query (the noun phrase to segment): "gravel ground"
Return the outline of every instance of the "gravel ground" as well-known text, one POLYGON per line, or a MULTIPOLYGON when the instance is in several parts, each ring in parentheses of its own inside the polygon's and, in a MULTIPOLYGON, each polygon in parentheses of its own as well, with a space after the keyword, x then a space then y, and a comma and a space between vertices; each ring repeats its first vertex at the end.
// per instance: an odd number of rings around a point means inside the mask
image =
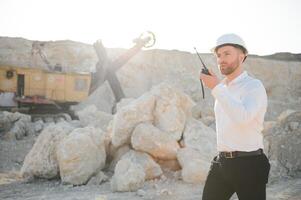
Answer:
MULTIPOLYGON (((14 179, 12 174, 9 180, 6 176, 6 184, 3 180, 0 186, 0 199, 19 200, 23 199, 38 200, 48 199, 57 200, 115 200, 119 199, 134 200, 142 199, 189 200, 201 199, 203 184, 189 184, 177 179, 173 176, 168 176, 164 179, 159 179, 145 182, 144 187, 135 192, 112 192, 110 188, 110 182, 106 182, 100 185, 89 185, 77 186, 65 185, 60 182, 60 180, 47 180, 39 179, 29 182, 25 182, 17 178, 14 179)), ((267 193, 267 200, 301 200, 301 179, 285 179, 268 186, 267 193)), ((2 173, 2 177, 0 174, 0 180, 5 178, 2 173)), ((232 197, 233 200, 238 198, 232 197)))
MULTIPOLYGON (((145 182, 144 187, 135 192, 112 192, 110 186, 110 182, 108 181, 99 185, 92 185, 74 186, 62 184, 60 180, 50 180, 36 179, 29 182, 24 181, 19 175, 19 171, 25 157, 30 150, 35 141, 35 137, 27 137, 22 140, 4 140, 0 139, 0 200, 25 200, 39 200, 47 199, 56 200, 115 200, 119 199, 132 200, 144 199, 185 200, 190 200, 201 199, 202 192, 203 188, 203 184, 189 184, 180 180, 180 173, 165 171, 163 178, 145 182)), ((301 178, 295 178, 293 179, 283 179, 268 185, 267 194, 267 200, 301 200, 301 178)), ((237 199, 236 197, 232 197, 232 200, 237 199)))

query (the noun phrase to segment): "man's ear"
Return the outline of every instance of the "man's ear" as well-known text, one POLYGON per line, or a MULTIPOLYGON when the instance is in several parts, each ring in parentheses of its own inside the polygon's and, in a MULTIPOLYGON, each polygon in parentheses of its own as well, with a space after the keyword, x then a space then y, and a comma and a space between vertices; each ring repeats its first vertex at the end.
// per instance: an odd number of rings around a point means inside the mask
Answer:
POLYGON ((246 61, 247 55, 245 55, 243 61, 244 63, 245 59, 246 61))
POLYGON ((245 60, 247 56, 242 52, 240 52, 239 57, 240 63, 243 63, 245 60))

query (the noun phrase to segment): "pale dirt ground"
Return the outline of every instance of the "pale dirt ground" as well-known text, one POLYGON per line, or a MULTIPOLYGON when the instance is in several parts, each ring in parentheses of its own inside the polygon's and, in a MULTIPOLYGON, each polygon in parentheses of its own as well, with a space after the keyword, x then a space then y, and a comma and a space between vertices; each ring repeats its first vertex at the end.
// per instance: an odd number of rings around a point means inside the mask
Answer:
MULTIPOLYGON (((65 185, 60 182, 60 180, 34 180, 30 182, 26 182, 19 177, 18 172, 22 165, 23 159, 31 148, 34 142, 34 138, 28 137, 22 140, 13 140, 9 141, 0 139, 0 199, 11 200, 25 200, 23 199, 42 200, 50 199, 57 200, 115 200, 119 199, 132 200, 144 199, 167 200, 190 200, 201 199, 202 192, 203 188, 203 184, 192 184, 184 183, 179 177, 179 173, 164 171, 165 178, 145 182, 144 187, 135 192, 112 192, 110 188, 110 182, 108 181, 99 185, 89 185, 77 186, 65 185)), ((288 179, 269 184, 267 191, 267 200, 301 200, 301 178, 296 178, 294 179, 288 179)), ((231 198, 236 200, 236 197, 231 198)))
MULTIPOLYGON (((190 200, 201 199, 203 184, 188 184, 180 180, 176 180, 172 177, 169 177, 165 180, 159 180, 146 182, 143 188, 136 192, 112 192, 110 188, 110 183, 106 182, 100 185, 96 185, 86 186, 88 185, 74 187, 70 185, 65 185, 61 184, 60 180, 36 180, 30 183, 17 182, 13 182, 9 184, 4 184, 0 185, 0 199, 19 200, 29 199, 36 200, 44 200, 48 199, 59 200, 115 200, 119 199, 134 200, 142 199, 175 200, 190 200)), ((267 193, 267 200, 301 200, 301 179, 292 179, 290 180, 284 180, 268 186, 267 193)), ((231 199, 238 199, 234 197, 231 199)))

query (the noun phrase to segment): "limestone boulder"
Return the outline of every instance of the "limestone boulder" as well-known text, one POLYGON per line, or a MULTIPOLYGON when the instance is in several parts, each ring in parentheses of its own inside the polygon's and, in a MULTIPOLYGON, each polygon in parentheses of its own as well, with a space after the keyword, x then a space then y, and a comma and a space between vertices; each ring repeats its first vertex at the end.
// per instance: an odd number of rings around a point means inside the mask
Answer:
POLYGON ((105 147, 106 155, 109 156, 110 156, 112 151, 113 151, 117 148, 112 145, 112 134, 113 124, 113 120, 112 120, 108 123, 107 128, 104 132, 104 139, 105 147))
POLYGON ((133 148, 138 151, 142 151, 148 153, 154 157, 158 159, 165 160, 171 160, 176 159, 177 151, 178 151, 180 147, 176 139, 169 134, 159 129, 152 124, 150 123, 140 123, 135 129, 132 135, 131 142, 133 148))
POLYGON ((216 143, 216 135, 215 131, 211 128, 205 125, 200 121, 193 118, 191 118, 187 121, 183 136, 183 146, 186 147, 194 149, 198 151, 202 157, 202 159, 208 161, 209 163, 216 154, 217 154, 216 143))
POLYGON ((123 98, 117 103, 116 108, 116 112, 117 112, 123 107, 130 104, 131 102, 135 100, 135 98, 123 98))
POLYGON ((128 152, 123 156, 122 155, 122 159, 128 159, 132 161, 133 162, 140 164, 144 170, 145 176, 145 180, 148 180, 156 178, 162 175, 162 171, 159 165, 153 160, 151 156, 146 153, 131 150, 128 152))
POLYGON ((60 142, 56 153, 58 161, 60 173, 61 178, 63 183, 69 183, 74 185, 78 185, 85 184, 93 175, 97 174, 100 170, 104 168, 105 164, 106 157, 103 132, 99 129, 89 126, 84 128, 78 128, 72 131, 64 140, 60 142))
POLYGON ((1 132, 1 136, 5 135, 7 132, 8 131, 11 129, 13 124, 11 124, 7 117, 7 114, 10 112, 4 111, 2 112, 0 112, 0 122, 1 132))
POLYGON ((152 89, 150 93, 156 97, 156 104, 154 112, 154 125, 163 131, 168 133, 173 136, 176 140, 180 140, 186 123, 186 118, 192 115, 191 109, 195 103, 187 95, 175 88, 166 83, 163 83, 156 86, 152 89))
POLYGON ((205 125, 209 127, 213 124, 215 124, 215 117, 211 116, 204 116, 206 117, 202 117, 201 120, 203 123, 205 125))
POLYGON ((126 192, 129 191, 135 191, 142 187, 144 183, 145 179, 145 173, 143 168, 140 164, 136 162, 132 162, 132 160, 130 159, 121 159, 117 164, 115 170, 115 172, 111 180, 111 187, 112 191, 126 192))
POLYGON ((113 122, 112 137, 112 144, 117 147, 121 146, 124 144, 129 144, 130 142, 131 135, 135 127, 140 123, 144 122, 153 121, 153 112, 155 104, 155 97, 147 93, 146 94, 133 101, 128 105, 121 108, 114 116, 113 122))
POLYGON ((59 168, 56 153, 59 143, 75 128, 64 122, 56 124, 50 125, 44 129, 37 139, 34 145, 30 151, 26 156, 23 165, 21 169, 21 173, 23 177, 36 177, 50 179, 59 176, 59 168))
POLYGON ((177 171, 181 170, 181 167, 177 159, 169 160, 165 160, 155 159, 155 162, 159 164, 161 168, 161 169, 166 170, 173 171, 177 171))
POLYGON ((177 158, 182 168, 181 174, 184 181, 190 183, 195 183, 204 182, 206 179, 210 166, 210 162, 209 162, 203 158, 202 154, 197 150, 189 147, 185 147, 187 148, 182 148, 178 151, 177 158))
POLYGON ((293 177, 301 175, 300 173, 301 169, 301 147, 300 149, 301 141, 301 111, 290 112, 290 114, 285 114, 288 111, 284 111, 285 113, 279 116, 287 116, 285 117, 280 117, 276 124, 265 136, 265 140, 267 140, 268 144, 266 148, 271 164, 271 172, 270 174, 272 179, 274 178, 276 179, 285 176, 291 176, 293 177))
POLYGON ((40 119, 34 122, 33 123, 33 130, 36 132, 41 132, 43 130, 44 126, 44 122, 40 119))
POLYGON ((9 138, 16 138, 18 140, 22 139, 26 136, 30 135, 34 135, 34 130, 32 128, 31 120, 30 116, 25 116, 24 114, 24 116, 19 119, 19 120, 15 122, 11 130, 8 132, 9 138))
POLYGON ((197 102, 197 104, 193 106, 192 110, 192 114, 193 118, 197 119, 199 120, 204 118, 205 117, 214 117, 214 109, 213 111, 214 106, 214 102, 210 101, 207 100, 208 96, 207 96, 201 101, 197 102))
POLYGON ((91 178, 87 184, 88 185, 100 185, 100 184, 109 180, 108 176, 106 176, 101 170, 100 172, 96 174, 96 175, 91 178))
POLYGON ((124 155, 131 150, 130 145, 126 144, 117 148, 116 148, 112 145, 110 146, 110 150, 108 155, 107 161, 109 165, 109 169, 110 171, 114 171, 115 167, 119 160, 121 160, 122 156, 124 155))
POLYGON ((19 140, 24 138, 26 136, 35 134, 34 133, 34 129, 33 131, 31 120, 31 116, 17 112, 13 113, 12 112, 3 111, 0 115, 0 125, 4 128, 5 132, 4 134, 4 138, 9 139, 15 139, 19 140))
POLYGON ((97 108, 95 105, 90 105, 81 110, 76 113, 83 127, 88 126, 93 126, 97 128, 101 128, 104 131, 106 131, 110 121, 113 119, 113 115, 99 110, 97 108))

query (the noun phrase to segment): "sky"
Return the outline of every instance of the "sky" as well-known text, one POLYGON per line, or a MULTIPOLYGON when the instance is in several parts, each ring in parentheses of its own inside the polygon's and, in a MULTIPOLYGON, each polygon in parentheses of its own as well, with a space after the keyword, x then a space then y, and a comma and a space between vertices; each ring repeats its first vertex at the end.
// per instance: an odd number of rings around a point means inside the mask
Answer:
POLYGON ((156 44, 153 48, 194 52, 194 46, 202 53, 209 53, 219 35, 227 33, 236 33, 244 39, 250 54, 265 55, 281 52, 301 53, 301 0, 152 0, 148 1, 144 0, 0 0, 0 36, 20 37, 32 40, 48 41, 61 40, 71 40, 91 44, 100 39, 107 48, 129 48, 133 46, 132 40, 145 31, 152 31, 156 36, 156 44))

